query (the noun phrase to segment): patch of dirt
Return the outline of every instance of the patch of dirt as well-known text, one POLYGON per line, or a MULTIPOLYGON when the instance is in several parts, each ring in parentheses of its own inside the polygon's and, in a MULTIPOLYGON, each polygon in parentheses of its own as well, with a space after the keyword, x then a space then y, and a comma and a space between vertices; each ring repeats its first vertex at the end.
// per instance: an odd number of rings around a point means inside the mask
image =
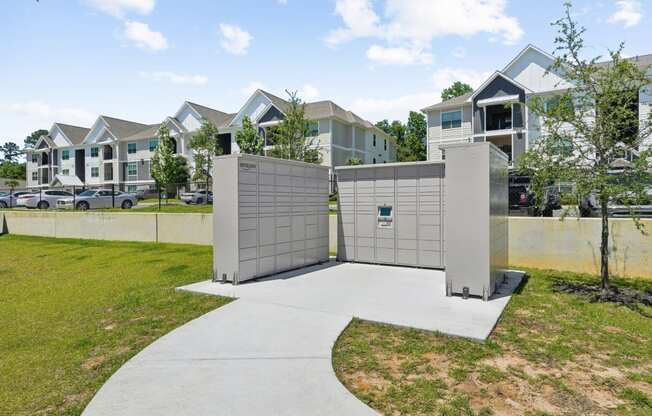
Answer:
POLYGON ((81 367, 87 370, 93 370, 99 367, 100 366, 105 362, 106 358, 104 355, 98 355, 100 356, 95 356, 91 357, 82 363, 81 367))
POLYGON ((383 377, 378 375, 369 374, 359 371, 345 377, 347 382, 346 384, 353 387, 354 391, 357 391, 365 393, 369 393, 373 391, 385 391, 389 387, 391 383, 383 377))
POLYGON ((648 291, 641 291, 630 288, 620 288, 612 285, 608 290, 603 291, 600 286, 583 283, 561 281, 553 284, 553 291, 572 294, 584 297, 593 302, 605 302, 612 303, 629 307, 648 317, 652 317, 652 315, 640 309, 640 305, 652 306, 652 292, 648 291))

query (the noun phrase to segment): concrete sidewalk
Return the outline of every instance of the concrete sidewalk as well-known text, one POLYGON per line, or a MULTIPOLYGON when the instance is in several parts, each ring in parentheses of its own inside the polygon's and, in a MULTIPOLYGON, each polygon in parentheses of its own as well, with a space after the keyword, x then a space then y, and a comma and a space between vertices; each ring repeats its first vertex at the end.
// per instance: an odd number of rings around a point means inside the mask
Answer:
POLYGON ((511 279, 498 296, 488 302, 475 299, 448 298, 444 296, 444 273, 439 271, 354 264, 331 263, 236 286, 203 281, 180 289, 241 298, 177 329, 149 346, 118 370, 99 391, 84 412, 86 416, 114 415, 374 415, 374 411, 350 394, 335 376, 331 362, 331 353, 334 343, 353 317, 449 333, 481 340, 488 337, 521 277, 511 279))

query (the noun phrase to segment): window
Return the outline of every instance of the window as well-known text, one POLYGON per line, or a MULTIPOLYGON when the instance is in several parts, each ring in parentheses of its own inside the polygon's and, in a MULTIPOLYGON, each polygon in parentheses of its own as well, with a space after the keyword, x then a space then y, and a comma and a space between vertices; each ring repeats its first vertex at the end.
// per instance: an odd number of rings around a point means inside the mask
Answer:
POLYGON ((373 145, 375 148, 376 144, 376 134, 374 134, 373 137, 373 145))
POLYGON ((136 143, 128 143, 127 146, 127 150, 128 154, 134 154, 137 152, 137 148, 136 143))
POLYGON ((149 150, 150 152, 154 152, 158 146, 159 142, 159 140, 157 139, 151 139, 153 140, 149 140, 149 150))
POLYGON ((137 185, 127 185, 127 192, 130 193, 136 193, 137 191, 137 185))
POLYGON ((315 122, 311 122, 307 123, 307 127, 308 133, 307 132, 308 137, 314 137, 318 135, 319 133, 319 123, 320 122, 316 121, 315 122))
POLYGON ((97 147, 92 147, 90 150, 90 154, 92 158, 95 158, 99 156, 99 148, 97 147))
POLYGON ((384 150, 387 151, 387 140, 385 139, 383 139, 384 145, 384 150))
POLYGON ((38 179, 38 172, 32 172, 32 179, 33 181, 37 181, 38 179))
POLYGON ((68 150, 62 150, 62 160, 69 160, 70 156, 70 151, 68 150))
POLYGON ((69 169, 63 169, 62 171, 62 175, 67 176, 69 176, 69 171, 70 173, 69 169))
POLYGON ((99 167, 92 167, 91 170, 91 177, 95 178, 98 177, 99 177, 99 167))
POLYGON ((37 163, 38 161, 38 156, 37 154, 33 154, 32 153, 31 158, 32 163, 37 163))
POLYGON ((441 119, 442 129, 460 128, 462 120, 462 110, 453 111, 447 112, 442 113, 441 119))
POLYGON ((132 162, 127 164, 127 175, 130 176, 137 176, 137 164, 136 162, 132 162))
POLYGON ((376 164, 376 158, 373 158, 373 164, 376 164))

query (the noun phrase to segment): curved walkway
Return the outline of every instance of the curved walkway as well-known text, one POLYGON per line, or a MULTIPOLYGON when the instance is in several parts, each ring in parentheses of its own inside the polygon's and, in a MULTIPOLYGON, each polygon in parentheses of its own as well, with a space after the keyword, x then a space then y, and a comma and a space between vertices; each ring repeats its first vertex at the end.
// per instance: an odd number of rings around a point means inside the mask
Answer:
POLYGON ((239 299, 184 325, 153 343, 120 368, 97 393, 84 412, 86 416, 125 415, 374 415, 374 411, 354 397, 337 379, 333 369, 331 353, 334 343, 353 317, 404 325, 482 339, 489 335, 507 302, 516 281, 506 287, 502 295, 487 303, 474 299, 447 298, 443 295, 444 273, 437 271, 352 264, 331 264, 256 282, 235 286, 204 282, 181 288, 190 291, 238 297, 239 299))

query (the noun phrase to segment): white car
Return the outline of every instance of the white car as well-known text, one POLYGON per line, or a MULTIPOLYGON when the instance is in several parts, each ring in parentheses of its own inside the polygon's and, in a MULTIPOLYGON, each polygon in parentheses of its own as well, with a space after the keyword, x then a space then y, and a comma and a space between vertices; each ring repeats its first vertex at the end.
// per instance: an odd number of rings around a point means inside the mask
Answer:
POLYGON ((12 194, 5 192, 0 192, 0 209, 11 208, 19 206, 18 202, 18 198, 26 194, 32 193, 30 192, 19 191, 21 192, 15 192, 12 194))
POLYGON ((137 199, 135 195, 118 191, 113 191, 109 189, 101 189, 97 190, 87 190, 74 197, 69 197, 61 199, 57 202, 57 208, 70 209, 74 208, 81 210, 109 208, 116 207, 114 208, 130 209, 137 204, 137 199))
POLYGON ((34 208, 43 209, 56 208, 58 200, 74 196, 71 192, 60 190, 44 190, 39 193, 26 194, 19 197, 18 202, 18 206, 24 206, 27 208, 34 208))

